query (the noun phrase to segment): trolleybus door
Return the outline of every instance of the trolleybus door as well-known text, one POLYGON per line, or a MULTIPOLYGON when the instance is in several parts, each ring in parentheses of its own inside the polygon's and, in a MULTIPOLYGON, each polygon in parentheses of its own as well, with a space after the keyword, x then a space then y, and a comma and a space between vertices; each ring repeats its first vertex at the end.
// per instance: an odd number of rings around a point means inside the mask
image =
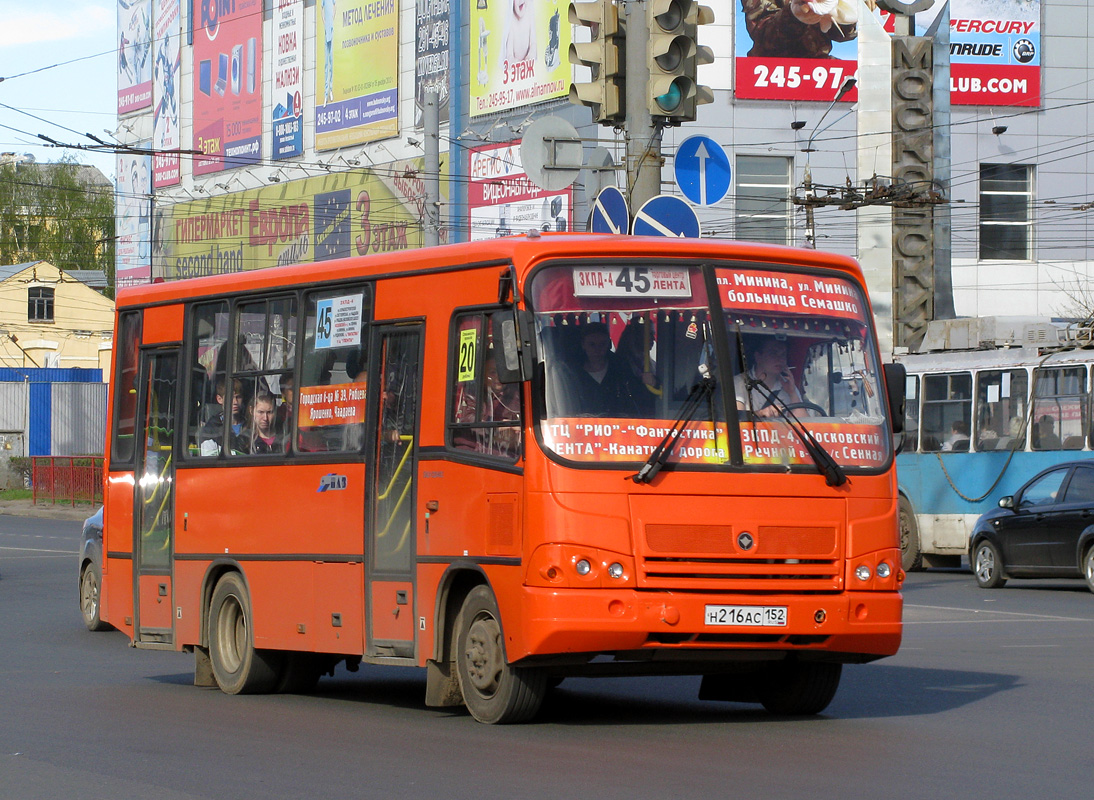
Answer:
POLYGON ((386 326, 376 330, 370 351, 378 355, 373 359, 370 384, 378 389, 371 393, 375 409, 370 417, 375 428, 368 482, 366 550, 367 558, 367 650, 370 656, 410 657, 414 655, 415 607, 413 572, 416 550, 416 490, 419 401, 421 382, 421 325, 386 326))
POLYGON ((142 350, 140 395, 142 403, 140 422, 137 432, 138 454, 134 518, 134 582, 136 597, 135 643, 144 646, 170 645, 173 641, 173 533, 174 515, 173 486, 175 467, 173 444, 175 440, 177 382, 179 367, 178 350, 142 350))

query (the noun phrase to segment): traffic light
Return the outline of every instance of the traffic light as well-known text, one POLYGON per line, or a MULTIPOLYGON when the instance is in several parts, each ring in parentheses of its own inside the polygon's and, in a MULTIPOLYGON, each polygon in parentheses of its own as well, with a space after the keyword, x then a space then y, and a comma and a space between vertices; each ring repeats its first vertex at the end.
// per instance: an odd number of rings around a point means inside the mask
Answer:
POLYGON ((572 103, 589 106, 592 110, 594 121, 607 125, 622 125, 625 119, 625 29, 620 24, 618 6, 611 0, 598 0, 594 2, 570 2, 567 18, 571 24, 587 26, 591 29, 592 40, 587 43, 571 43, 568 52, 569 63, 591 67, 592 80, 587 83, 573 82, 569 96, 572 103))
POLYGON ((712 49, 697 44, 698 25, 713 22, 713 11, 694 0, 646 0, 649 35, 647 58, 650 74, 647 92, 647 105, 652 116, 673 125, 696 120, 696 105, 714 101, 710 88, 697 84, 697 64, 713 62, 712 49))

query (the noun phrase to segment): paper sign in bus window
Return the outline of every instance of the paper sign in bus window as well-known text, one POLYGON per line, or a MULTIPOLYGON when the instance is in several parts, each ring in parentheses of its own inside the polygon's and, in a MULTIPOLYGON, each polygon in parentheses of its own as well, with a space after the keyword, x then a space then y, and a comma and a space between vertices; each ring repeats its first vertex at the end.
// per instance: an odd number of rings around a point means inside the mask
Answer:
POLYGON ((458 374, 457 381, 461 383, 475 380, 475 370, 477 342, 478 332, 472 328, 459 331, 458 374))
POLYGON ((298 394, 297 415, 299 428, 333 425, 358 424, 365 422, 366 383, 356 383, 301 387, 298 394))
POLYGON ((316 310, 315 350, 359 345, 361 340, 361 311, 363 304, 363 294, 358 294, 317 300, 316 310))

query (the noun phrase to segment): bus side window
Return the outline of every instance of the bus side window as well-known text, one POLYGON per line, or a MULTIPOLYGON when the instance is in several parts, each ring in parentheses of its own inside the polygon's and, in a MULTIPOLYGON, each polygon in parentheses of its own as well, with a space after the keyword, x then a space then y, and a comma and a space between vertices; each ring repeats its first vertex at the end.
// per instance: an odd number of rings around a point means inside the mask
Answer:
POLYGON ((134 460, 138 385, 138 355, 141 338, 142 316, 140 311, 123 313, 120 317, 117 339, 117 361, 115 365, 114 404, 116 411, 112 434, 111 467, 131 464, 134 460))
POLYGON ((448 434, 449 447, 457 450, 514 460, 521 454, 521 384, 503 384, 498 380, 491 322, 489 311, 457 314, 453 328, 453 354, 449 384, 450 394, 448 434))
POLYGON ((372 294, 370 285, 361 284, 308 293, 304 303, 301 371, 293 385, 296 424, 295 449, 302 452, 359 452, 365 443, 364 428, 369 358, 368 347, 368 326, 372 316, 372 294))
POLYGON ((226 365, 229 316, 227 301, 219 301, 195 306, 192 310, 188 347, 190 369, 186 441, 188 455, 192 457, 214 457, 220 454, 225 445, 223 433, 225 406, 231 416, 232 397, 228 395, 226 365), (225 405, 217 397, 227 398, 225 405))

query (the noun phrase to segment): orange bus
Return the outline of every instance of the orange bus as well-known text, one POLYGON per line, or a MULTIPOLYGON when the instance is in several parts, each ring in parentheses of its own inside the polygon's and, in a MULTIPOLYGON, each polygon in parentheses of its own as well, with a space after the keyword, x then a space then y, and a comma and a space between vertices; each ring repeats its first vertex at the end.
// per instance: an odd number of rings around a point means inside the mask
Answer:
POLYGON ((232 693, 306 690, 341 662, 425 667, 427 706, 465 705, 476 719, 490 724, 528 720, 558 680, 577 675, 702 675, 701 698, 761 703, 774 713, 818 714, 836 693, 842 666, 895 654, 901 640, 901 580, 892 435, 903 419, 900 366, 882 365, 860 270, 852 259, 810 251, 717 241, 535 233, 525 236, 157 284, 119 292, 106 469, 101 616, 143 648, 193 651, 196 683, 232 693))

